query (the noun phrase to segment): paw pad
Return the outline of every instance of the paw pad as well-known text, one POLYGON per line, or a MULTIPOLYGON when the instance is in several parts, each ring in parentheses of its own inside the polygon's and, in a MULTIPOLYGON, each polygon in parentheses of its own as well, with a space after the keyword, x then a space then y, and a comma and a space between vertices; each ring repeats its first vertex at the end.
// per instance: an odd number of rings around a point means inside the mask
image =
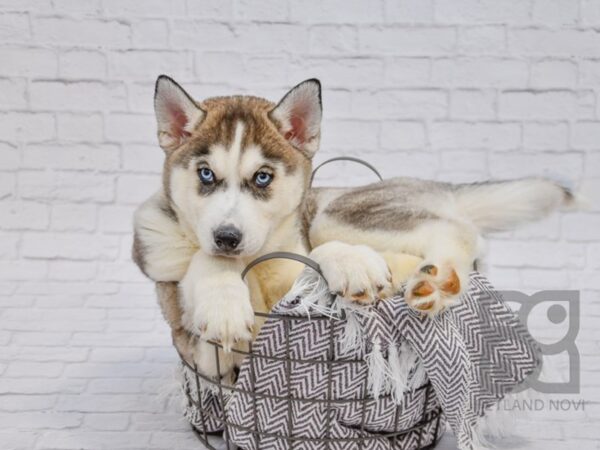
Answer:
POLYGON ((453 298, 457 296, 461 290, 461 285, 460 280, 455 269, 451 267, 441 270, 436 265, 428 264, 421 267, 418 271, 408 283, 407 290, 405 296, 406 300, 410 307, 424 314, 433 315, 441 311, 447 306, 453 302, 453 298))

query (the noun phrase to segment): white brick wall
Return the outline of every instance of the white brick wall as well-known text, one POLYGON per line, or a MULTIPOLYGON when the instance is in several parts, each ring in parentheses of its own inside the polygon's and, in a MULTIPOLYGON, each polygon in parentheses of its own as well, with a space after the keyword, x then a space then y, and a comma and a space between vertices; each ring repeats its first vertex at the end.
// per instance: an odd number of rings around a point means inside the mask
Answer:
MULTIPOLYGON (((198 97, 247 92, 277 100, 290 86, 308 77, 322 78, 325 113, 322 159, 339 154, 357 155, 373 162, 385 176, 410 175, 457 181, 532 175, 555 175, 589 191, 591 211, 572 215, 557 215, 535 226, 497 236, 490 241, 489 276, 500 287, 533 291, 545 288, 582 289, 582 326, 578 339, 583 365, 581 398, 587 401, 585 412, 536 412, 518 428, 534 440, 527 449, 598 448, 600 337, 596 324, 600 317, 600 47, 600 0, 307 0, 303 1, 189 0, 0 0, 0 449, 199 448, 175 409, 166 407, 158 395, 170 377, 175 360, 165 326, 156 307, 151 286, 130 262, 131 211, 158 185, 162 154, 155 142, 152 109, 153 82, 159 73, 169 73, 198 97)), ((362 169, 349 169, 356 176, 339 182, 361 183, 369 177, 362 169)), ((324 182, 332 182, 333 170, 323 170, 324 182)))

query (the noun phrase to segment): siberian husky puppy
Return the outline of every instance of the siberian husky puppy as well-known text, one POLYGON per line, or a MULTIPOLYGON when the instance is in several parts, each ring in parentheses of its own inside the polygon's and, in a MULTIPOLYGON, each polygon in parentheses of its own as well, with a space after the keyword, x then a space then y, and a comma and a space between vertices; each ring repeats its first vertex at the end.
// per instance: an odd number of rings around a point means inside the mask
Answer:
POLYGON ((229 373, 236 360, 230 350, 236 342, 252 340, 255 311, 267 311, 290 287, 302 268, 298 263, 274 259, 254 268, 245 281, 239 276, 246 263, 271 251, 287 251, 309 255, 318 262, 332 292, 365 305, 394 294, 403 286, 406 303, 425 314, 435 315, 454 302, 467 287, 469 271, 479 254, 483 233, 508 229, 524 222, 538 219, 573 200, 571 192, 554 182, 539 178, 457 185, 401 177, 357 188, 309 189, 312 159, 319 146, 322 109, 320 81, 309 79, 290 90, 277 104, 261 98, 246 96, 217 97, 195 102, 174 80, 162 75, 157 80, 154 100, 159 142, 165 154, 162 188, 136 210, 133 258, 143 272, 157 283, 158 300, 173 332, 175 343, 184 356, 194 360, 205 374, 215 374, 214 351, 206 340, 219 340, 224 348, 220 374, 229 373))

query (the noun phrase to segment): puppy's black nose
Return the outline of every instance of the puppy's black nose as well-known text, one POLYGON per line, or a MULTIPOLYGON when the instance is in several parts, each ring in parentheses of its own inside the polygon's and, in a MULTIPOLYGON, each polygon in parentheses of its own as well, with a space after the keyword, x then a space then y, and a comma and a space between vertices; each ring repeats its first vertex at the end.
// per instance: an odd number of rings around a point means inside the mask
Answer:
POLYGON ((242 232, 233 226, 227 225, 217 228, 214 232, 214 241, 217 247, 221 250, 226 252, 230 252, 236 249, 242 238, 242 232))

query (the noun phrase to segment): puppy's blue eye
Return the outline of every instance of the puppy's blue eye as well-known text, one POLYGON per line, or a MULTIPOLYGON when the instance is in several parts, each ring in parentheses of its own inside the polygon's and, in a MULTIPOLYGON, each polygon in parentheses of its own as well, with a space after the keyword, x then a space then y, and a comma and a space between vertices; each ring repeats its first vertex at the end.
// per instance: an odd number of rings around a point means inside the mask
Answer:
POLYGON ((215 179, 214 173, 210 169, 206 168, 201 168, 198 173, 200 179, 203 184, 208 185, 214 183, 215 179))
POLYGON ((255 182, 256 186, 263 188, 268 186, 272 181, 273 177, 270 173, 264 172, 257 172, 255 175, 255 182))

